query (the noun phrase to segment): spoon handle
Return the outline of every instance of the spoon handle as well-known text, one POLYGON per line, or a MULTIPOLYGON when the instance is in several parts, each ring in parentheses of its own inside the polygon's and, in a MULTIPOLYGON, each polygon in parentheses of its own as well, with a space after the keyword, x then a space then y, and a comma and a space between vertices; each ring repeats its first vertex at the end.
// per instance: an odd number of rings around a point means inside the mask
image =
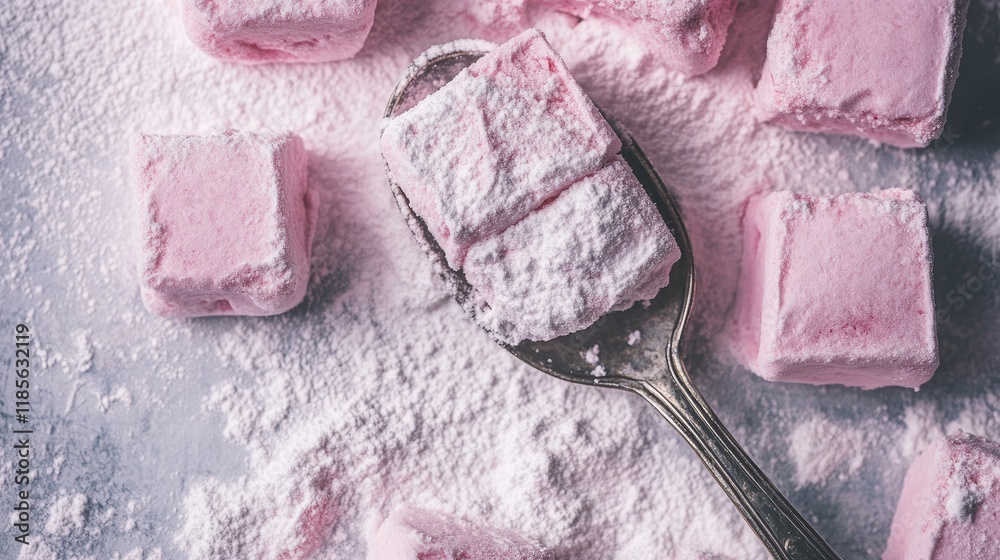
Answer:
POLYGON ((669 377, 641 382, 632 388, 658 410, 685 438, 774 558, 782 560, 840 560, 839 556, 796 510, 747 454, 708 406, 690 381, 685 367, 677 352, 668 352, 669 377))

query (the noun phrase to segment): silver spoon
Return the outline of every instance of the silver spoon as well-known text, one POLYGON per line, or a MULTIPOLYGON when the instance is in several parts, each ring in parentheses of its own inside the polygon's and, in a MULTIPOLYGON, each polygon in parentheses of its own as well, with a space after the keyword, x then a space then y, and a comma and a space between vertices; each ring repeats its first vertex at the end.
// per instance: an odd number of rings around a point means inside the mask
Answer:
MULTIPOLYGON (((538 369, 560 379, 581 384, 627 390, 642 396, 684 437, 774 558, 785 560, 817 559, 839 560, 839 556, 801 516, 734 439, 694 387, 680 355, 682 338, 691 310, 695 288, 695 273, 689 240, 678 207, 640 148, 618 122, 604 115, 623 143, 621 154, 656 205, 680 247, 682 256, 671 270, 669 283, 648 306, 636 305, 626 311, 609 313, 585 330, 544 342, 527 341, 515 346, 500 344, 516 357, 538 369), (585 359, 586 351, 599 344, 601 362, 607 375, 594 376, 594 365, 585 359), (641 342, 629 345, 626 333, 641 331, 641 342)), ((396 87, 385 110, 385 118, 392 118, 413 106, 488 52, 490 45, 479 41, 467 41, 433 49, 416 60, 396 87)), ((389 182, 404 218, 459 304, 475 319, 474 290, 461 271, 452 270, 446 263, 444 252, 412 209, 405 195, 389 174, 389 182)))

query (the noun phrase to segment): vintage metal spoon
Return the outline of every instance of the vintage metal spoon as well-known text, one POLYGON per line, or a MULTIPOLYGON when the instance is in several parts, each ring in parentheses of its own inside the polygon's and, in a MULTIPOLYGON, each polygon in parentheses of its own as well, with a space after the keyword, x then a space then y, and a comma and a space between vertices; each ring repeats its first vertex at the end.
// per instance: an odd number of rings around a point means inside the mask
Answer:
MULTIPOLYGON (((705 402, 692 383, 681 357, 682 338, 692 306, 695 287, 695 273, 689 240, 678 209, 660 178, 633 139, 616 121, 605 116, 622 141, 622 155, 656 204, 679 245, 683 256, 671 269, 670 282, 648 306, 636 305, 626 311, 607 314, 586 330, 545 342, 525 342, 515 346, 503 345, 508 351, 531 366, 563 380, 581 384, 628 390, 643 397, 682 434, 774 558, 785 560, 819 559, 839 560, 839 556, 805 520, 753 462, 705 402), (586 350, 599 344, 601 364, 607 373, 600 377, 593 375, 594 365, 585 359, 586 350), (629 344, 627 334, 639 330, 642 342, 629 344)), ((387 119, 400 114, 449 81, 489 50, 488 44, 472 40, 436 48, 415 61, 395 89, 384 112, 387 119)), ((412 210, 404 193, 389 175, 390 185, 400 208, 411 229, 450 288, 455 299, 475 318, 474 290, 460 271, 454 271, 446 264, 444 254, 421 219, 412 210)))

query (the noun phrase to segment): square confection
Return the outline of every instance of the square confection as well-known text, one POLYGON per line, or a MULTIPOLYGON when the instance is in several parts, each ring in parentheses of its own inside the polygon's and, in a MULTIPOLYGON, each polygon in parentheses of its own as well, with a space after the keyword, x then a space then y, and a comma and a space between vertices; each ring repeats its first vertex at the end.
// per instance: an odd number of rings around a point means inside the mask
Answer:
POLYGON ((869 388, 888 386, 918 387, 932 376, 938 364, 931 272, 932 258, 925 206, 912 191, 893 189, 875 193, 857 193, 838 196, 808 196, 781 191, 750 200, 744 220, 744 251, 742 275, 734 313, 737 351, 749 368, 767 380, 818 384, 839 384, 869 388))
POLYGON ((779 0, 767 47, 767 56, 757 91, 758 103, 764 119, 793 129, 855 135, 905 148, 927 146, 943 129, 946 111, 957 75, 968 0, 842 0, 834 2, 814 2, 810 0, 779 0))
POLYGON ((702 74, 716 66, 727 37, 728 28, 733 19, 737 4, 736 0, 562 0, 534 0, 538 3, 580 15, 586 15, 592 12, 609 15, 631 26, 645 37, 667 67, 691 75, 702 74))
POLYGON ((186 32, 190 39, 203 51, 219 59, 247 63, 290 62, 320 62, 340 60, 352 57, 360 50, 373 24, 376 0, 173 0, 180 4, 186 32))
POLYGON ((214 135, 198 136, 140 134, 132 145, 132 170, 138 193, 138 236, 142 254, 139 268, 143 301, 151 312, 170 317, 217 315, 270 315, 286 311, 303 300, 309 276, 311 248, 316 222, 317 200, 307 183, 307 157, 301 138, 291 133, 256 133, 229 131, 214 135))
POLYGON ((680 258, 679 248, 655 205, 621 158, 617 157, 597 173, 573 184, 555 199, 497 236, 475 244, 469 251, 464 272, 470 284, 476 288, 483 300, 476 314, 477 320, 497 338, 512 345, 524 339, 546 340, 585 328, 609 311, 627 308, 638 300, 651 299, 669 280, 670 267, 680 258))
POLYGON ((407 506, 395 511, 382 523, 372 542, 367 555, 367 560, 416 560, 420 559, 505 560, 551 560, 552 554, 539 544, 513 532, 479 526, 467 521, 446 515, 407 506))
POLYGON ((983 438, 959 432, 934 443, 915 460, 907 473, 882 560, 1000 560, 1000 445, 983 438))
POLYGON ((604 162, 621 148, 620 140, 572 77, 564 63, 538 30, 528 30, 491 52, 457 75, 453 80, 409 110, 387 122, 380 142, 390 175, 406 195, 413 210, 422 218, 439 245, 444 249, 451 268, 460 269, 469 246, 507 228, 573 182, 600 169, 604 162))

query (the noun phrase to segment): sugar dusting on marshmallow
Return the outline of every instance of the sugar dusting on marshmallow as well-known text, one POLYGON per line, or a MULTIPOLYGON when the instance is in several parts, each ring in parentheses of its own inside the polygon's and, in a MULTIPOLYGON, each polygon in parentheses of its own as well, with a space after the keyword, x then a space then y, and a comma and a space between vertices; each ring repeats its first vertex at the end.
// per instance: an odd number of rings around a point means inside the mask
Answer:
POLYGON ((871 2, 864 0, 843 0, 835 2, 816 2, 809 0, 780 0, 767 46, 767 57, 757 91, 759 106, 764 119, 793 129, 856 135, 902 147, 926 146, 943 132, 947 107, 957 75, 968 0, 900 0, 892 2, 871 2))
MULTIPOLYGON (((666 67, 690 75, 702 74, 716 66, 724 45, 738 4, 737 0, 675 0, 667 2, 662 0, 532 0, 537 4, 571 13, 580 17, 587 17, 593 14, 612 17, 645 38, 658 56, 658 61, 666 67)), ((506 0, 512 4, 520 0, 506 0)))
POLYGON ((669 269, 680 257, 679 248, 652 201, 621 158, 617 156, 611 163, 594 175, 576 183, 551 202, 499 235, 477 244, 470 249, 464 270, 468 280, 480 293, 484 300, 476 319, 501 340, 514 344, 526 339, 546 340, 583 329, 611 310, 628 308, 638 300, 650 299, 669 282, 669 269))
POLYGON ((1000 444, 959 431, 939 440, 921 454, 910 467, 905 479, 883 560, 1000 560, 1000 444))
POLYGON ((452 268, 461 268, 469 245, 505 230, 574 181, 598 170, 610 155, 620 150, 620 142, 588 97, 575 82, 559 55, 551 48, 540 31, 528 30, 480 59, 437 92, 386 124, 380 143, 391 174, 445 252, 452 268))
POLYGON ((892 189, 875 193, 855 193, 832 197, 778 192, 750 201, 744 220, 744 248, 743 269, 734 314, 738 353, 747 367, 768 380, 820 384, 840 384, 870 388, 889 386, 918 387, 929 379, 938 366, 937 343, 931 276, 931 249, 925 209, 921 200, 911 191, 892 189))
POLYGON ((463 270, 468 281, 476 290, 475 319, 499 341, 513 345, 525 340, 547 340, 586 328, 606 312, 627 308, 637 301, 651 299, 669 280, 669 269, 679 258, 679 248, 655 206, 618 152, 621 141, 573 78, 540 31, 528 30, 480 59, 445 86, 385 125, 381 143, 389 174, 406 195, 410 205, 445 252, 449 267, 463 270))
POLYGON ((189 37, 200 49, 219 59, 250 64, 274 62, 322 62, 340 60, 352 57, 361 49, 373 24, 376 0, 174 0, 180 4, 186 32, 189 37))
POLYGON ((217 134, 197 136, 141 134, 133 141, 132 172, 138 196, 137 226, 141 255, 139 268, 143 301, 152 312, 169 317, 217 315, 269 315, 284 312, 303 300, 309 275, 311 248, 316 223, 317 201, 307 182, 306 153, 301 138, 291 133, 257 133, 230 131, 217 134))

